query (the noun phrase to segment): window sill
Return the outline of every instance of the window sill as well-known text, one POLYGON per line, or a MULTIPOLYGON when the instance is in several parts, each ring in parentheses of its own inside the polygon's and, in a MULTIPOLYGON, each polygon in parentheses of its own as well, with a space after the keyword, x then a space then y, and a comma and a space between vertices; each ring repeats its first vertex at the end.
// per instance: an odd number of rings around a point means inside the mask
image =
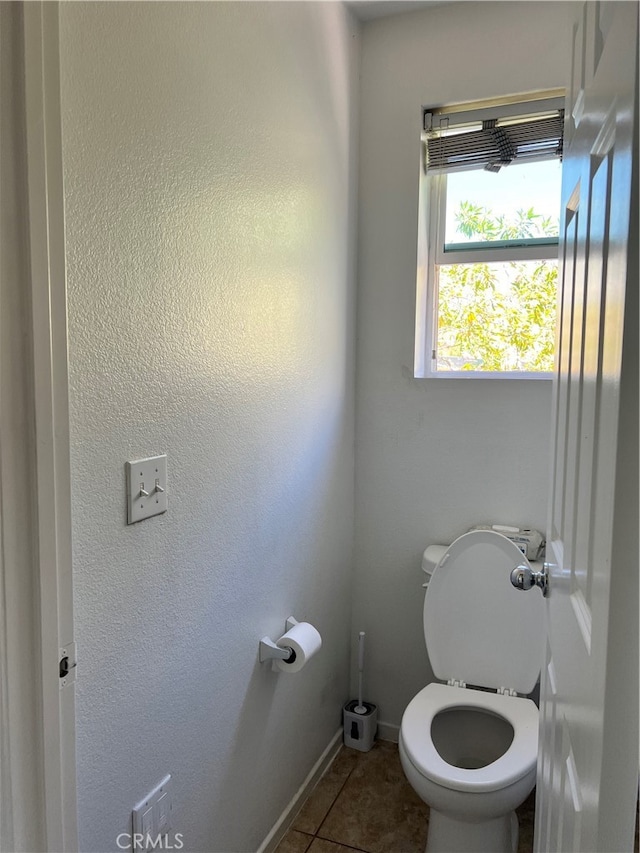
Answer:
POLYGON ((422 374, 414 373, 414 379, 475 379, 514 380, 541 380, 552 381, 554 374, 551 372, 518 372, 520 371, 506 372, 468 371, 441 371, 439 372, 429 372, 422 374))

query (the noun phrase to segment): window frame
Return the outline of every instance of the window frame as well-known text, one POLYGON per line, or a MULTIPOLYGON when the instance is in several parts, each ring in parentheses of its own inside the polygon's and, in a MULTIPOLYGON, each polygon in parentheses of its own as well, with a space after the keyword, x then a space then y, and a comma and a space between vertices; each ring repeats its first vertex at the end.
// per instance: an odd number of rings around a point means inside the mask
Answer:
MULTIPOLYGON (((414 377, 419 378, 458 379, 518 379, 551 380, 554 371, 521 371, 437 370, 436 349, 437 339, 438 295, 437 267, 456 263, 507 263, 512 261, 559 260, 559 243, 557 238, 542 242, 512 241, 521 245, 496 246, 488 242, 483 249, 477 245, 455 251, 446 251, 444 227, 446 215, 446 172, 427 173, 423 153, 421 153, 419 193, 415 348, 414 357, 414 377)), ((523 97, 516 102, 515 98, 511 104, 534 100, 523 97)), ((501 102, 500 109, 508 113, 508 104, 501 102)), ((555 98, 564 98, 564 93, 555 92, 555 98)))

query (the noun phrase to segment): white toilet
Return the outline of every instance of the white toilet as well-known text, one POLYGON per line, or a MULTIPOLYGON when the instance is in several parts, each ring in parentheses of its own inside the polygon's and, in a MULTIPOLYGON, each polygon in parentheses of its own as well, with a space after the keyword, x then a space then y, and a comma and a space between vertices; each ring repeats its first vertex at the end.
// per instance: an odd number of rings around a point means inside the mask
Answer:
POLYGON ((399 749, 403 769, 414 790, 431 807, 426 853, 515 853, 518 842, 518 824, 514 809, 524 801, 535 785, 538 738, 538 710, 534 702, 516 694, 530 694, 538 680, 544 647, 543 598, 538 589, 524 595, 510 583, 511 570, 528 562, 514 543, 499 533, 486 529, 463 534, 449 548, 442 547, 433 558, 437 562, 427 588, 424 605, 425 640, 434 674, 447 684, 431 683, 419 692, 405 709, 400 730, 399 749))

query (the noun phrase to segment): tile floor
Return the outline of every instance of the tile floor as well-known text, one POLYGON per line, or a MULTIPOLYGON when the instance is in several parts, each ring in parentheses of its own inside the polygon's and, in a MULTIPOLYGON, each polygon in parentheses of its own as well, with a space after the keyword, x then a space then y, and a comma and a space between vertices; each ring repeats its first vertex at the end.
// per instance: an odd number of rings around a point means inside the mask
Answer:
MULTIPOLYGON (((317 785, 303 806, 292 826, 277 849, 277 853, 381 853, 424 853, 428 821, 428 808, 417 796, 406 780, 400 764, 397 744, 378 740, 370 752, 363 753, 343 746, 327 772, 317 785)), ((533 828, 534 798, 533 794, 518 811, 520 826, 519 853, 530 853, 533 848, 533 828)))

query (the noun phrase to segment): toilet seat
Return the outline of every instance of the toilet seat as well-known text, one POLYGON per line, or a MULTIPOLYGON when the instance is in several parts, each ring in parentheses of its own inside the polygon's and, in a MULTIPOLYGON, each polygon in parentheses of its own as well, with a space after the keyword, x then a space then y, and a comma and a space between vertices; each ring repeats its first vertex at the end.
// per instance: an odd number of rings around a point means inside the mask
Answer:
POLYGON ((424 624, 425 640, 434 676, 442 681, 455 681, 495 689, 506 688, 523 695, 530 694, 539 676, 544 652, 544 600, 538 589, 525 593, 513 587, 509 577, 512 569, 528 562, 516 545, 500 533, 487 530, 475 530, 458 537, 449 547, 436 566, 426 591, 424 603, 424 624))
POLYGON ((432 683, 419 692, 409 704, 402 719, 401 736, 405 750, 411 762, 421 775, 448 789, 470 792, 487 792, 499 790, 521 779, 536 766, 538 746, 538 710, 532 700, 436 683, 432 683), (513 742, 502 756, 487 766, 476 769, 459 768, 446 762, 437 751, 431 736, 431 723, 436 714, 448 708, 476 709, 496 714, 510 723, 514 731, 513 742))

